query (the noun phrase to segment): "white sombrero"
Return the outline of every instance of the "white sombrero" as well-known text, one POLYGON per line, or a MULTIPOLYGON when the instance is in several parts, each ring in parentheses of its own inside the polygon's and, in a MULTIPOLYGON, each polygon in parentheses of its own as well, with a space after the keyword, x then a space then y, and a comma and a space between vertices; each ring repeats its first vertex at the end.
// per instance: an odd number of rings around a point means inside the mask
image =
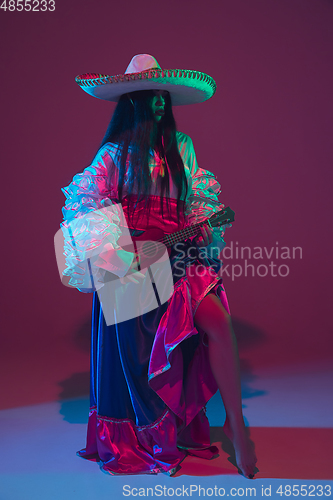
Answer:
POLYGON ((140 54, 133 57, 124 74, 119 74, 114 76, 92 73, 78 75, 75 80, 84 91, 97 98, 110 101, 118 101, 119 97, 124 94, 135 91, 156 89, 161 90, 167 90, 171 96, 172 105, 182 105, 202 102, 209 99, 214 95, 216 88, 216 83, 210 76, 204 73, 196 71, 179 69, 162 69, 153 56, 146 54, 140 54))

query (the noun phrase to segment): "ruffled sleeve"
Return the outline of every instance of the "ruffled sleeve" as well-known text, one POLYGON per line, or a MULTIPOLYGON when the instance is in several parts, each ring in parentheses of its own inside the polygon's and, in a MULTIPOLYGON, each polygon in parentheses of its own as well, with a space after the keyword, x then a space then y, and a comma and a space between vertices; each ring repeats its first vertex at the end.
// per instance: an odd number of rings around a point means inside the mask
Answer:
POLYGON ((115 201, 115 194, 114 183, 111 183, 108 177, 108 168, 113 160, 112 153, 109 146, 104 146, 97 154, 92 164, 74 177, 71 183, 62 189, 66 199, 65 205, 62 210, 64 220, 61 224, 64 240, 64 251, 66 267, 62 274, 69 277, 68 284, 84 292, 92 292, 99 289, 103 286, 106 272, 110 272, 120 277, 126 274, 133 260, 134 253, 126 251, 119 246, 117 242, 122 233, 120 225, 124 223, 124 219, 121 208, 115 201))
MULTIPOLYGON (((201 222, 224 208, 224 205, 219 201, 218 197, 221 193, 221 186, 216 177, 213 173, 207 170, 200 168, 197 163, 195 152, 191 138, 184 134, 178 134, 179 148, 184 164, 185 171, 188 171, 188 192, 186 200, 185 213, 185 227, 196 223, 201 222)), ((231 223, 218 227, 214 227, 213 232, 213 242, 208 247, 216 245, 221 249, 226 245, 223 239, 226 227, 231 227, 231 223)))

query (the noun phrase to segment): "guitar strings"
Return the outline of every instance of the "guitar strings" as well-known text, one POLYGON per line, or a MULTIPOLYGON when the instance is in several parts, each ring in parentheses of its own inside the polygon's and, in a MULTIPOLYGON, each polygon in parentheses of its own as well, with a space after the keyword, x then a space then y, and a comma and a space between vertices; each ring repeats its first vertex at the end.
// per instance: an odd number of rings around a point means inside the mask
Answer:
MULTIPOLYGON (((191 236, 199 232, 199 228, 206 224, 207 220, 204 221, 196 224, 177 232, 167 235, 165 235, 161 238, 152 242, 146 242, 144 247, 145 253, 150 250, 154 251, 157 243, 164 243, 167 247, 171 247, 175 243, 182 241, 183 237, 191 236), (181 236, 181 239, 178 238, 181 236)), ((227 219, 223 221, 219 225, 227 224, 231 219, 227 219)), ((225 214, 220 214, 223 215, 225 214)))

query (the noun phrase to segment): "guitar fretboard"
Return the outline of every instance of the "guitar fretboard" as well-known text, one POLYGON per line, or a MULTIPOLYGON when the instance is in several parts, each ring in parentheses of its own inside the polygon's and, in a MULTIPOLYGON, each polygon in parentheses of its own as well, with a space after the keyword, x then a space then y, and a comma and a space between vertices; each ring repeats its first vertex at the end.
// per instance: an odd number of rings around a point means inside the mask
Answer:
POLYGON ((183 229, 183 230, 167 235, 166 234, 162 240, 163 244, 167 247, 170 247, 176 243, 184 240, 189 237, 193 236, 199 233, 201 227, 206 224, 208 219, 207 219, 203 221, 204 222, 194 224, 183 229))
MULTIPOLYGON (((163 243, 163 245, 169 248, 176 243, 186 240, 186 238, 197 235, 200 231, 200 228, 208 223, 211 228, 221 226, 230 222, 234 222, 234 211, 228 207, 221 210, 210 217, 202 221, 202 222, 191 225, 179 231, 170 234, 166 234, 160 239, 155 240, 155 242, 163 243)), ((140 231, 139 229, 139 233, 144 233, 144 230, 140 231)), ((134 228, 131 229, 135 230, 134 228)))

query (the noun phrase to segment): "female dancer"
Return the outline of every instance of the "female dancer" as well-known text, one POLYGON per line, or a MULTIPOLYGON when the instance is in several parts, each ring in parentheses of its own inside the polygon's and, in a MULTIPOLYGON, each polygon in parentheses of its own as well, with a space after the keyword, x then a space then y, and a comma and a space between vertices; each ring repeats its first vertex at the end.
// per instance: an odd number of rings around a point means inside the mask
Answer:
MULTIPOLYGON (((91 371, 91 401, 86 448, 77 453, 83 457, 99 461, 103 471, 111 474, 174 473, 187 453, 210 459, 218 449, 210 445, 209 426, 204 406, 219 388, 226 411, 226 419, 223 429, 234 445, 237 465, 245 477, 254 478, 256 457, 245 428, 242 411, 239 359, 226 296, 219 273, 223 262, 199 251, 223 240, 225 225, 213 230, 208 224, 201 227, 200 234, 171 246, 170 260, 174 287, 172 295, 165 303, 158 302, 154 309, 126 320, 115 317, 113 324, 105 321, 105 309, 99 294, 111 273, 120 278, 123 290, 132 282, 139 283, 149 278, 140 271, 140 256, 121 247, 117 242, 121 233, 118 218, 105 207, 120 204, 133 237, 136 231, 146 231, 157 227, 164 235, 174 233, 206 219, 224 207, 217 198, 221 187, 212 173, 198 167, 191 138, 176 130, 171 106, 201 102, 213 96, 216 83, 207 75, 195 71, 163 70, 152 56, 141 54, 133 58, 124 75, 112 76, 93 74, 80 75, 76 80, 85 91, 96 97, 118 103, 101 146, 91 166, 75 176, 71 184, 62 190, 67 197, 62 228, 67 236, 72 223, 71 239, 67 238, 65 248, 67 268, 64 274, 70 277, 69 283, 82 291, 93 291, 91 371), (86 285, 90 278, 92 286, 86 285)), ((123 305, 130 306, 127 291, 123 296, 123 305)))

